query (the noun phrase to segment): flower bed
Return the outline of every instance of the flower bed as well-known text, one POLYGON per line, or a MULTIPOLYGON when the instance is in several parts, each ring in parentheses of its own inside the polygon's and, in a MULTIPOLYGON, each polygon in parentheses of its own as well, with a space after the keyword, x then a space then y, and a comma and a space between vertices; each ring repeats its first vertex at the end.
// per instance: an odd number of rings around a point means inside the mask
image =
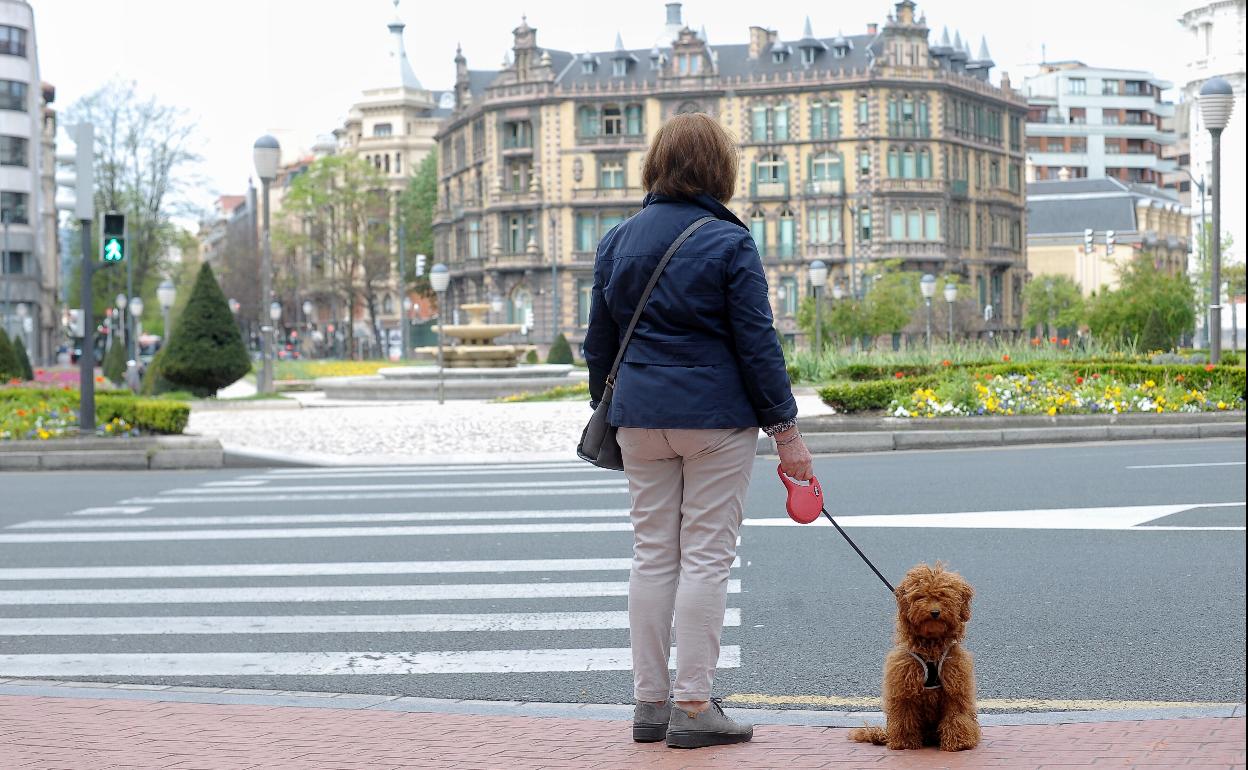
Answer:
MULTIPOLYGON (((43 440, 78 435, 79 394, 77 390, 64 386, 58 388, 48 387, 16 387, 0 388, 0 440, 23 439, 43 440)), ((127 391, 104 390, 96 393, 96 434, 102 436, 134 436, 146 433, 179 434, 185 429, 190 410, 189 405, 174 401, 136 398, 127 391)))

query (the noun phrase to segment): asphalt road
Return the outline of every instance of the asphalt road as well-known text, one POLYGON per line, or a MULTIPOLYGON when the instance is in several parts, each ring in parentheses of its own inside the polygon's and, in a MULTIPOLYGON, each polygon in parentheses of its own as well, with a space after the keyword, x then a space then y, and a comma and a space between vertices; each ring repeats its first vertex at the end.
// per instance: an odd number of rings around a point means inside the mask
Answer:
MULTIPOLYGON (((395 466, 170 473, 52 473, 0 475, 0 676, 540 701, 627 702, 631 696, 624 594, 630 545, 623 476, 569 463, 493 468, 395 466)), ((977 591, 967 646, 976 656, 980 697, 999 708, 1065 708, 1064 701, 1240 702, 1245 698, 1245 443, 1241 440, 1124 443, 821 457, 815 462, 832 511, 884 572, 895 580, 914 563, 942 559, 971 579, 977 591)), ((751 486, 717 691, 737 702, 801 708, 872 709, 891 632, 893 599, 825 521, 803 527, 783 519, 783 496, 771 461, 759 459, 751 486)))

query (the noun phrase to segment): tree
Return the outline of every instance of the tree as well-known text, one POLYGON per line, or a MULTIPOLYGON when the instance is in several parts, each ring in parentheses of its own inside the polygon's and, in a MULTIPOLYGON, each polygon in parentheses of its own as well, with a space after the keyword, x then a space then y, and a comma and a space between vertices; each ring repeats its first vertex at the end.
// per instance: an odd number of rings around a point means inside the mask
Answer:
MULTIPOLYGON (((118 211, 127 215, 127 263, 97 267, 93 288, 97 313, 110 306, 114 295, 126 287, 126 269, 133 271, 134 292, 147 299, 154 299, 154 289, 163 276, 165 256, 178 239, 179 228, 173 223, 176 218, 194 218, 199 214, 190 197, 204 186, 198 168, 201 158, 193 147, 196 125, 185 109, 162 104, 153 97, 140 96, 134 83, 115 80, 76 102, 66 111, 65 122, 91 121, 95 128, 95 203, 97 211, 118 211)), ((71 286, 73 298, 81 295, 71 286)))
POLYGON ((1141 255, 1121 267, 1118 290, 1104 291, 1092 299, 1087 322, 1093 334, 1106 340, 1143 346, 1149 342, 1149 349, 1169 349, 1175 346, 1182 334, 1190 329, 1194 321, 1194 289, 1188 277, 1182 274, 1171 275, 1159 270, 1151 256, 1141 255), (1157 319, 1149 322, 1154 313, 1157 319))
POLYGON ((1235 299, 1248 293, 1248 286, 1246 288, 1245 263, 1236 263, 1227 265, 1223 270, 1222 275, 1227 284, 1228 294, 1226 301, 1230 307, 1232 326, 1232 350, 1237 350, 1239 346, 1238 331, 1238 319, 1236 315, 1236 308, 1235 299))
POLYGON ((119 385, 124 382, 127 364, 126 346, 121 335, 116 334, 105 355, 102 365, 102 373, 111 382, 119 385))
POLYGON ((19 366, 16 359, 14 350, 6 331, 0 327, 0 383, 6 382, 11 379, 19 377, 20 373, 19 366))
POLYGON ((1085 321, 1086 307, 1079 284, 1067 275, 1037 277, 1024 286, 1023 297, 1025 311, 1024 326, 1028 328, 1044 327, 1044 338, 1058 335, 1058 329, 1068 330, 1077 328, 1085 321))
POLYGON ((409 275, 405 277, 409 285, 413 283, 418 294, 425 295, 430 293, 427 276, 428 266, 426 266, 426 276, 414 278, 415 254, 433 255, 433 241, 432 224, 437 206, 438 157, 436 149, 430 151, 422 161, 399 200, 400 212, 404 222, 405 242, 409 275))
POLYGON ((920 275, 915 272, 902 272, 893 265, 885 264, 886 273, 873 282, 864 299, 866 335, 873 337, 891 333, 900 333, 911 321, 922 300, 919 284, 920 275))
POLYGON ((201 269, 187 304, 177 323, 162 357, 162 375, 175 387, 187 390, 200 397, 212 396, 221 388, 233 383, 250 371, 251 363, 226 300, 209 265, 205 264, 201 269))
POLYGON ((549 364, 570 365, 574 363, 572 350, 568 341, 564 334, 560 333, 554 341, 548 353, 547 362, 549 364))
POLYGON ((18 378, 27 381, 34 381, 34 372, 22 337, 19 335, 13 340, 14 362, 16 365, 17 374, 18 378))

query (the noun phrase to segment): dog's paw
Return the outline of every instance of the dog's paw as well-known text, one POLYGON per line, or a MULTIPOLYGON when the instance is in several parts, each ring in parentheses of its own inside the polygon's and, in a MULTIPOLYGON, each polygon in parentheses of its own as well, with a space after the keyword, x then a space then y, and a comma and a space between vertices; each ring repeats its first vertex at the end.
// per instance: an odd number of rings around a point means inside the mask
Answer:
POLYGON ((942 741, 938 747, 943 751, 954 752, 972 749, 978 745, 978 740, 965 739, 954 741, 942 741))
POLYGON ((890 740, 886 743, 886 747, 891 750, 916 750, 922 748, 922 742, 919 738, 912 740, 890 740))

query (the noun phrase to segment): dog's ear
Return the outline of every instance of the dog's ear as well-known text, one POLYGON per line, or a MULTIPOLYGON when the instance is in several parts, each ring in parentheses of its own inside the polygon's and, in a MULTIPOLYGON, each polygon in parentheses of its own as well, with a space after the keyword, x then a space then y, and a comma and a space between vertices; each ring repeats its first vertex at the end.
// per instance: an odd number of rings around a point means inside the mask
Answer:
POLYGON ((962 604, 961 615, 961 620, 964 624, 971 619, 972 611, 971 607, 974 591, 972 587, 969 583, 963 582, 959 588, 959 593, 962 604))

